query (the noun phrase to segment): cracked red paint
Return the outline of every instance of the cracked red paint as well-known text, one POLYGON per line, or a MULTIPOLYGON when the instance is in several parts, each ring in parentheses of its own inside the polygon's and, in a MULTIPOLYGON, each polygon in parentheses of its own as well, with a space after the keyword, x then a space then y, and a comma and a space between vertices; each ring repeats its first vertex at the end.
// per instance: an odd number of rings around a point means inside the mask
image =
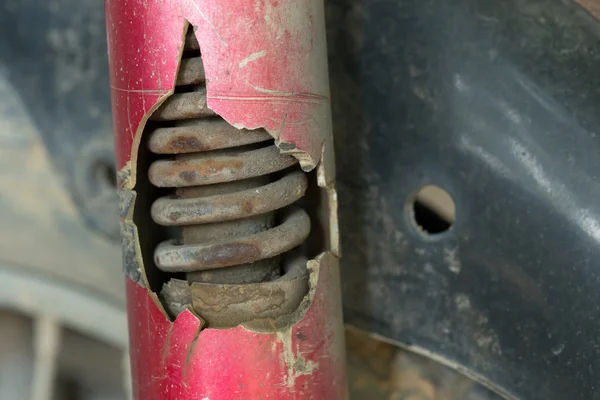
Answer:
MULTIPOLYGON (((131 280, 127 280, 129 315, 134 317, 129 320, 135 398, 147 400, 190 400, 194 399, 227 400, 249 399, 298 400, 302 399, 329 400, 345 400, 345 391, 343 335, 339 321, 331 321, 330 316, 339 312, 339 292, 334 291, 334 296, 327 289, 338 286, 337 266, 322 261, 319 271, 318 283, 312 304, 303 319, 286 331, 267 333, 253 332, 242 327, 224 330, 208 329, 201 330, 201 321, 189 311, 183 311, 174 322, 169 321, 157 306, 147 290, 131 280)), ((325 259, 334 260, 333 255, 326 255, 325 259)))

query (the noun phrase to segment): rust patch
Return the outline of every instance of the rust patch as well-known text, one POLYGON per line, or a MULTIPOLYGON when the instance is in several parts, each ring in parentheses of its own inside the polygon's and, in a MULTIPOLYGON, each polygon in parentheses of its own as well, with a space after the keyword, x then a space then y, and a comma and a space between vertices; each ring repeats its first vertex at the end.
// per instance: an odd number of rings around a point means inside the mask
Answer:
POLYGON ((225 312, 234 305, 249 303, 257 303, 252 307, 254 312, 258 315, 278 310, 285 302, 287 297, 285 291, 279 288, 255 285, 231 285, 228 287, 224 285, 217 291, 208 290, 195 292, 195 300, 202 303, 201 309, 203 314, 210 313, 220 313, 225 312))
POLYGON ((305 174, 299 171, 295 171, 273 182, 260 186, 260 182, 236 182, 225 187, 223 192, 216 191, 214 186, 179 188, 176 192, 176 196, 169 196, 158 199, 152 206, 152 216, 157 223, 169 226, 186 226, 235 220, 261 215, 284 208, 299 200, 305 194, 308 185, 305 174))
POLYGON ((242 161, 234 159, 228 160, 205 160, 201 162, 196 164, 196 168, 195 170, 196 174, 203 176, 207 176, 219 174, 232 171, 240 170, 244 165, 242 161))
POLYGON ((240 242, 233 242, 212 246, 210 248, 210 252, 206 252, 200 255, 204 262, 208 264, 214 265, 214 268, 225 266, 243 264, 260 259, 261 255, 261 251, 257 244, 240 242))
POLYGON ((194 181, 195 178, 197 174, 193 171, 181 171, 179 174, 179 175, 184 181, 189 183, 194 181))
POLYGON ((179 154, 199 152, 228 148, 232 147, 233 142, 237 145, 244 145, 262 142, 271 140, 270 135, 265 131, 261 129, 252 131, 244 129, 240 130, 219 119, 210 119, 208 120, 196 120, 194 125, 187 125, 172 127, 166 127, 157 129, 151 134, 149 145, 151 151, 158 154, 179 154))
POLYGON ((205 151, 207 150, 199 139, 195 137, 191 137, 182 135, 178 135, 172 137, 165 145, 165 150, 168 152, 177 154, 187 152, 192 148, 198 151, 205 151))
MULTIPOLYGON (((305 264, 308 271, 308 290, 295 310, 291 313, 287 315, 281 316, 276 319, 260 318, 256 318, 243 324, 246 329, 259 332, 272 332, 277 330, 282 331, 287 329, 295 325, 304 318, 305 314, 311 306, 315 295, 320 273, 323 268, 329 271, 337 271, 339 260, 329 252, 319 255, 315 260, 310 260, 305 264)), ((333 321, 331 322, 336 324, 340 321, 333 321)), ((332 294, 336 297, 339 292, 332 294)))
POLYGON ((182 213, 179 211, 173 211, 169 213, 169 219, 172 221, 176 221, 181 217, 182 213))
POLYGON ((232 158, 224 159, 188 160, 187 159, 177 160, 161 160, 156 162, 151 166, 149 174, 152 183, 159 187, 183 187, 209 183, 215 180, 219 182, 231 180, 244 166, 243 161, 232 158))
POLYGON ((270 146, 261 149, 239 152, 234 155, 213 155, 209 153, 200 155, 195 154, 181 155, 176 159, 164 159, 156 161, 150 166, 149 175, 150 181, 157 187, 181 187, 229 182, 258 177, 277 172, 296 164, 297 160, 292 157, 280 154, 276 146, 270 146), (182 176, 182 172, 187 172, 182 176))
POLYGON ((202 242, 178 245, 171 241, 161 243, 156 249, 155 254, 156 265, 165 272, 192 272, 250 263, 263 259, 271 258, 293 249, 301 244, 307 237, 310 231, 310 220, 306 212, 301 209, 297 209, 287 215, 282 223, 274 228, 225 242, 202 242))
POLYGON ((241 207, 244 212, 248 214, 251 214, 254 208, 254 206, 253 202, 249 200, 246 200, 241 203, 241 207))

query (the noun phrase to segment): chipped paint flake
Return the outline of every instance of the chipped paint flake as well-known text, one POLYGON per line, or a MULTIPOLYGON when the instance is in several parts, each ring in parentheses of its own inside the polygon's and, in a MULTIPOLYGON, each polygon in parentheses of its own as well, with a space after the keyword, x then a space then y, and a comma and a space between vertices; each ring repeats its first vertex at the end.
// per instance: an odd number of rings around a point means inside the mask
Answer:
POLYGON ((298 346, 296 346, 296 351, 294 351, 292 330, 291 328, 284 331, 277 332, 277 339, 281 342, 283 347, 282 356, 287 373, 284 377, 284 385, 294 391, 295 387, 296 379, 301 376, 306 375, 310 375, 319 369, 319 362, 307 361, 305 357, 300 352, 298 346))

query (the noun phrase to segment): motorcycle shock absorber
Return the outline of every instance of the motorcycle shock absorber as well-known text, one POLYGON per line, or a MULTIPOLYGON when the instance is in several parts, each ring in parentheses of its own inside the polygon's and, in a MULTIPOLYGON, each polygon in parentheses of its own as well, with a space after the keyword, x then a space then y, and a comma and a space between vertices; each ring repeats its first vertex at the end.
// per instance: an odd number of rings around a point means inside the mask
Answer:
MULTIPOLYGON (((273 139, 264 129, 254 130, 237 129, 206 107, 206 82, 199 48, 191 27, 186 37, 182 61, 176 82, 175 93, 152 114, 153 125, 149 137, 149 150, 164 157, 153 162, 149 169, 149 181, 157 187, 170 189, 170 193, 156 200, 151 207, 152 218, 159 225, 179 228, 171 231, 172 237, 158 245, 154 253, 154 262, 159 269, 170 274, 183 273, 200 295, 192 297, 194 309, 211 327, 234 326, 255 318, 273 318, 290 313, 296 309, 308 291, 306 259, 292 255, 282 256, 302 244, 310 233, 310 218, 302 208, 292 206, 307 192, 307 179, 293 156, 281 154, 273 139), (233 296, 244 301, 228 302, 227 298, 233 296)), ((171 286, 167 285, 163 293, 167 304, 173 304, 171 286)))
POLYGON ((346 398, 344 343, 339 274, 339 253, 334 168, 326 56, 323 0, 258 0, 250 5, 244 0, 106 0, 106 10, 124 265, 126 281, 133 397, 140 400, 233 400, 242 399, 285 400, 342 400, 346 398))

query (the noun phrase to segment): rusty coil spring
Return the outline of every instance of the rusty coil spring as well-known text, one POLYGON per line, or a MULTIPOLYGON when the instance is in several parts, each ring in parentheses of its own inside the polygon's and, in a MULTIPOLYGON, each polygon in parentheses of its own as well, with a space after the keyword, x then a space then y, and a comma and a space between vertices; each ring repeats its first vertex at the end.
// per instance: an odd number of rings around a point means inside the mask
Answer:
POLYGON ((158 127, 150 133, 149 148, 155 154, 171 156, 152 162, 149 171, 150 182, 157 187, 174 189, 174 194, 156 199, 151 208, 153 221, 163 226, 180 228, 173 238, 159 244, 154 253, 155 264, 160 270, 171 273, 184 272, 189 282, 237 285, 282 280, 280 256, 303 243, 309 235, 310 221, 306 212, 300 208, 288 207, 303 197, 307 188, 307 177, 296 165, 298 161, 294 157, 281 154, 270 135, 263 130, 244 130, 233 127, 207 107, 204 69, 197 43, 192 35, 188 34, 174 94, 159 107, 150 118, 158 127))

